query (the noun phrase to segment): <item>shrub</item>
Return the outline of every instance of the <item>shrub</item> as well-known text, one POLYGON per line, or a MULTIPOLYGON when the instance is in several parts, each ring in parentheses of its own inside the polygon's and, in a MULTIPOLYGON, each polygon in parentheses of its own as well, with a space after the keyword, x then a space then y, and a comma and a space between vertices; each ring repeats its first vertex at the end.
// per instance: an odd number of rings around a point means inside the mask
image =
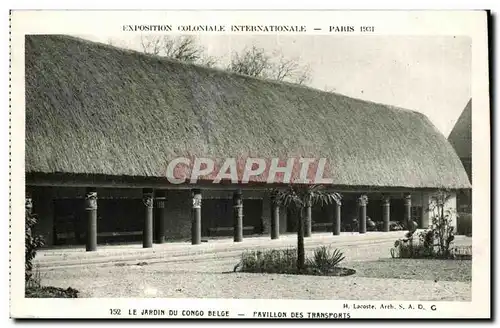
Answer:
POLYGON ((391 257, 408 258, 455 258, 451 245, 454 240, 454 228, 451 224, 452 210, 446 208, 446 203, 450 196, 447 192, 441 191, 436 196, 431 197, 432 203, 428 210, 432 215, 432 223, 430 228, 420 233, 418 241, 414 242, 414 234, 416 230, 416 226, 406 234, 406 238, 397 240, 391 252, 391 257))
POLYGON ((31 280, 33 275, 33 260, 39 247, 43 246, 44 242, 42 236, 34 236, 32 230, 38 220, 36 215, 32 213, 30 208, 27 208, 25 215, 25 281, 27 282, 31 280))
POLYGON ((415 242, 413 233, 407 233, 407 239, 400 239, 395 242, 394 247, 391 251, 391 256, 394 258, 427 258, 435 256, 433 241, 433 234, 431 230, 427 230, 419 233, 419 240, 415 242))
POLYGON ((391 249, 391 256, 394 258, 422 258, 429 257, 428 252, 428 250, 421 244, 417 244, 399 243, 395 248, 391 249))
POLYGON ((458 213, 457 216, 457 234, 460 235, 472 236, 472 214, 470 213, 458 213))

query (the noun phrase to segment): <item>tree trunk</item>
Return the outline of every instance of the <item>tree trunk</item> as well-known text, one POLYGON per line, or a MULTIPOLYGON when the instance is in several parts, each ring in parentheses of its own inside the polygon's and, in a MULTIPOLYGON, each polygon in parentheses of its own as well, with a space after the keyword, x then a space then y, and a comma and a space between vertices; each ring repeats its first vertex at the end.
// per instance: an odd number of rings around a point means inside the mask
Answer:
POLYGON ((305 267, 305 259, 304 238, 304 231, 303 208, 301 208, 300 211, 298 218, 297 231, 297 266, 298 272, 303 272, 305 267))

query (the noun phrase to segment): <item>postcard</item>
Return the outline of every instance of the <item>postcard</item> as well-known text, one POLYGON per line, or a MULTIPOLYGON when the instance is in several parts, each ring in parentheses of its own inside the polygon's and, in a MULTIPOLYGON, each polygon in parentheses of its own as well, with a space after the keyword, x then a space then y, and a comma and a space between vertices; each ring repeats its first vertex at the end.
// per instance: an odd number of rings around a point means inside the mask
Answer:
POLYGON ((230 319, 491 318, 490 235, 490 123, 488 11, 372 11, 186 10, 154 11, 12 10, 11 15, 10 150, 10 240, 11 318, 230 319))

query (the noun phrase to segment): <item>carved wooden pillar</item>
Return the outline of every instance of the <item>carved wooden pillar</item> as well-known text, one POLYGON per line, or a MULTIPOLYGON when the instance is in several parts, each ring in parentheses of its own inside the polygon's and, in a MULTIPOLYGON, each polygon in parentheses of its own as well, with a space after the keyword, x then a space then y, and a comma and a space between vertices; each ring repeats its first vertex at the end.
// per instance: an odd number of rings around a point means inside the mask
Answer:
POLYGON ((193 189, 192 194, 193 201, 192 210, 192 229, 191 227, 192 235, 192 245, 196 245, 201 243, 201 215, 202 197, 200 189, 193 189))
POLYGON ((368 201, 368 199, 367 195, 362 194, 358 199, 359 209, 359 220, 358 218, 359 232, 361 234, 366 233, 366 209, 368 201))
POLYGON ((312 231, 312 207, 311 203, 309 203, 306 205, 305 212, 304 229, 304 237, 311 237, 312 231))
POLYGON ((279 239, 279 228, 280 208, 278 204, 277 205, 276 195, 272 194, 270 198, 271 206, 270 205, 271 211, 271 239, 279 239))
POLYGON ((335 212, 333 226, 333 235, 340 235, 341 229, 341 200, 337 200, 339 201, 334 204, 335 208, 335 212))
POLYGON ((238 190, 233 193, 233 218, 234 232, 233 230, 234 236, 234 242, 242 242, 243 238, 243 205, 242 194, 241 190, 238 190))
POLYGON ((86 251, 97 251, 97 206, 98 208, 97 201, 97 193, 95 188, 87 188, 86 190, 85 203, 85 207, 87 219, 86 245, 86 251))
POLYGON ((385 232, 389 232, 390 230, 390 197, 386 195, 383 195, 382 200, 382 207, 383 227, 383 231, 385 232))
POLYGON ((32 213, 33 203, 32 195, 30 191, 26 190, 25 195, 25 211, 29 214, 31 214, 32 213))
POLYGON ((151 248, 153 241, 153 190, 146 187, 143 191, 143 202, 145 206, 145 212, 143 230, 143 248, 151 248))
POLYGON ((411 194, 405 194, 404 197, 404 225, 405 229, 409 229, 411 221, 411 194))
POLYGON ((160 244, 165 243, 165 229, 166 231, 165 224, 165 203, 166 199, 165 195, 165 191, 157 191, 155 195, 156 205, 157 208, 154 228, 155 230, 155 242, 160 244))

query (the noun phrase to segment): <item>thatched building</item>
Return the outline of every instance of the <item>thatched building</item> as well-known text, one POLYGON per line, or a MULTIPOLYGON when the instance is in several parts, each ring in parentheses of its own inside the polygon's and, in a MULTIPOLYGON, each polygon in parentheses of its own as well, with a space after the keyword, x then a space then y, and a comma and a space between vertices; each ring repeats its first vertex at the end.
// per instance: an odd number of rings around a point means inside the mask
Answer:
MULTIPOLYGON (((470 187, 467 175, 457 154, 447 140, 423 114, 292 84, 265 80, 179 62, 66 36, 34 35, 25 38, 26 106, 26 151, 25 164, 27 196, 33 199, 34 211, 40 218, 39 229, 49 244, 66 243, 85 243, 88 250, 95 250, 97 242, 137 236, 146 246, 169 239, 186 239, 198 244, 203 236, 228 232, 239 242, 244 234, 271 233, 272 237, 294 229, 295 221, 284 209, 279 209, 270 201, 269 188, 275 187, 257 179, 245 184, 211 183, 209 178, 194 184, 171 185, 164 176, 167 164, 176 157, 244 158, 251 157, 270 158, 311 157, 328 159, 333 184, 327 187, 343 194, 342 213, 332 206, 312 209, 307 231, 326 229, 339 234, 339 220, 347 221, 365 210, 374 221, 384 222, 382 229, 387 230, 389 222, 412 218, 424 227, 430 222, 425 210, 432 192, 441 188, 454 190, 470 187)), ((360 231, 365 233, 366 223, 361 220, 360 231)))

